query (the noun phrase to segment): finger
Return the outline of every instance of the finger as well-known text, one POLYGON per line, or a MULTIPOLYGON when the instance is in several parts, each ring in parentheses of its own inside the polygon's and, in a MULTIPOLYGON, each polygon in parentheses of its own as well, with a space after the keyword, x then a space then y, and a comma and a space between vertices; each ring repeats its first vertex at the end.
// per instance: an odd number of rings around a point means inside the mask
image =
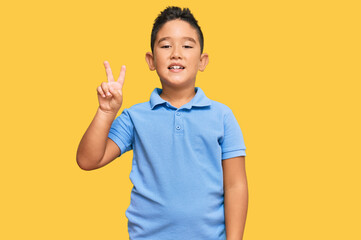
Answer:
POLYGON ((110 91, 113 96, 116 100, 117 102, 121 102, 122 100, 122 91, 120 90, 118 90, 111 88, 110 91))
POLYGON ((106 96, 111 96, 109 89, 109 85, 108 82, 103 82, 101 85, 102 88, 106 96))
POLYGON ((112 72, 108 61, 104 61, 104 64, 107 76, 108 82, 114 82, 114 78, 112 72))
POLYGON ((124 64, 121 68, 119 76, 117 82, 118 82, 122 85, 120 86, 123 86, 125 77, 126 67, 124 64))
POLYGON ((105 98, 105 95, 103 90, 101 86, 98 86, 97 88, 97 92, 104 98, 105 98))

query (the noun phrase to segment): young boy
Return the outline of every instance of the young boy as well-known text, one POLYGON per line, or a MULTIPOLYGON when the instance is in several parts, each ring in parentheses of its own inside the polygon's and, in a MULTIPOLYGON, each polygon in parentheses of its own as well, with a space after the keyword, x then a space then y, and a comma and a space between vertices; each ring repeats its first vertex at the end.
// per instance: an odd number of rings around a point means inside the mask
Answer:
POLYGON ((129 150, 133 150, 133 162, 130 178, 134 186, 131 192, 131 202, 126 212, 130 240, 226 240, 241 240, 246 220, 248 201, 248 192, 245 168, 245 146, 241 130, 230 108, 225 105, 207 98, 201 88, 195 86, 197 72, 205 69, 208 62, 208 55, 203 52, 203 36, 196 20, 189 10, 176 7, 167 7, 157 18, 154 23, 151 36, 151 52, 146 52, 146 60, 150 69, 158 74, 163 89, 155 88, 151 94, 149 102, 140 103, 122 111, 121 115, 115 118, 122 104, 122 90, 125 74, 125 66, 122 66, 118 80, 114 80, 108 61, 104 63, 108 80, 100 85, 97 90, 99 105, 96 115, 80 142, 77 154, 77 163, 83 170, 90 170, 102 167, 129 150))

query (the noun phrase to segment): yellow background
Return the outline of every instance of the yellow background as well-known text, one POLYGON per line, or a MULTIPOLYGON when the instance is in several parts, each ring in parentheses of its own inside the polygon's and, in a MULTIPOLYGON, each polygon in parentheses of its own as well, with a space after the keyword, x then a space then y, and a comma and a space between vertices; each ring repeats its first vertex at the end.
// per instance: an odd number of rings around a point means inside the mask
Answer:
POLYGON ((103 168, 88 173, 77 166, 75 158, 79 141, 90 123, 97 109, 96 87, 106 79, 103 61, 108 59, 116 78, 123 63, 127 66, 123 108, 148 100, 153 89, 161 86, 156 73, 149 70, 144 59, 145 53, 150 50, 150 34, 153 22, 158 13, 169 5, 189 7, 199 22, 205 37, 205 50, 210 56, 210 62, 205 72, 198 74, 196 85, 202 88, 209 98, 226 104, 232 109, 242 129, 247 149, 246 165, 249 184, 249 206, 244 239, 348 239, 361 239, 360 154, 360 63, 360 6, 357 1, 156 1, 3 1, 0 6, 1 148, 0 180, 1 184, 0 239, 128 239, 126 210, 130 202, 131 183, 129 177, 131 167, 132 151, 103 168))

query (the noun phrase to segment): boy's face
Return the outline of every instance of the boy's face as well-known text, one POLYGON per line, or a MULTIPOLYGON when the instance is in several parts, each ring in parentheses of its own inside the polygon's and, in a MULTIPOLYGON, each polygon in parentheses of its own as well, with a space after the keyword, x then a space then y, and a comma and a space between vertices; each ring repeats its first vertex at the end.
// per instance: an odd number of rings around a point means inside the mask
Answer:
POLYGON ((208 55, 205 53, 201 54, 199 39, 196 30, 188 23, 178 19, 172 20, 165 23, 158 32, 155 40, 153 53, 150 52, 146 53, 146 60, 151 71, 156 70, 159 77, 163 85, 166 85, 174 87, 182 87, 194 84, 198 70, 203 71, 208 63, 208 55))

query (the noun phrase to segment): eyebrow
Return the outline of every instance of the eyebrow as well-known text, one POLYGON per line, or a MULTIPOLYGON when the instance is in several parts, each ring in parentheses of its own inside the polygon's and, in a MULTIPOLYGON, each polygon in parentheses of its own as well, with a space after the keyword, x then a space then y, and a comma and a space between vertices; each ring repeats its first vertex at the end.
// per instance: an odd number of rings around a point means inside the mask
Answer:
MULTIPOLYGON (((190 37, 183 37, 182 39, 188 40, 194 43, 196 43, 196 40, 190 37)), ((160 39, 159 38, 158 44, 163 41, 170 39, 170 37, 164 37, 160 39)))

